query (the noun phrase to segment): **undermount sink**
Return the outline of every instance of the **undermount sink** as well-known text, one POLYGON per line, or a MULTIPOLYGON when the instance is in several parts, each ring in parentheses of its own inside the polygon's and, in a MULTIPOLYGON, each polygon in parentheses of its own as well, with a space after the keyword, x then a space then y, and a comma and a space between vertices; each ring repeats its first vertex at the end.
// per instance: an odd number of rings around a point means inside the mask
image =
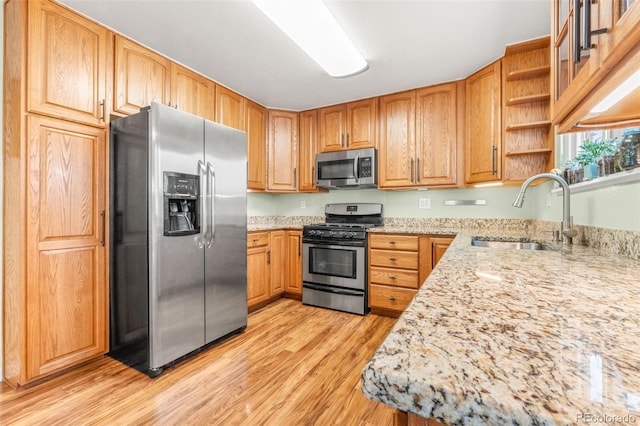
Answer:
POLYGON ((471 243, 472 246, 481 247, 500 249, 525 250, 548 250, 551 249, 547 246, 539 243, 533 242, 504 241, 492 240, 486 240, 482 239, 472 238, 471 243))

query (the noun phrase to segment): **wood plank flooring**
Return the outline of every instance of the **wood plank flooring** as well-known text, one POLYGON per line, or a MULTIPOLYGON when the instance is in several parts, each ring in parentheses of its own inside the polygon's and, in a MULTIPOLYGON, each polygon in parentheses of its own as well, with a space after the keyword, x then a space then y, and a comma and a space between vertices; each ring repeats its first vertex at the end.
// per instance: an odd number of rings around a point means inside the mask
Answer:
POLYGON ((360 391, 360 372, 396 320, 371 314, 364 317, 302 305, 298 300, 280 299, 263 309, 249 315, 248 326, 244 333, 220 343, 169 369, 158 378, 152 379, 106 356, 56 378, 30 388, 14 390, 0 383, 0 425, 270 425, 393 425, 393 409, 366 399, 360 391))

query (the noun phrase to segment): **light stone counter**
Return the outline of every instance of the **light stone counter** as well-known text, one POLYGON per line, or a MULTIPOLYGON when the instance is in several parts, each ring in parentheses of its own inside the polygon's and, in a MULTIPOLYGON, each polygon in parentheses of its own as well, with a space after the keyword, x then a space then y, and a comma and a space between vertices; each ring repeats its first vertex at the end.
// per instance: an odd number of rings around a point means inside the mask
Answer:
POLYGON ((606 424, 640 424, 640 261, 581 246, 572 246, 570 251, 522 251, 474 247, 470 246, 471 234, 461 231, 413 300, 362 372, 362 390, 367 397, 404 411, 450 424, 525 425, 606 424))

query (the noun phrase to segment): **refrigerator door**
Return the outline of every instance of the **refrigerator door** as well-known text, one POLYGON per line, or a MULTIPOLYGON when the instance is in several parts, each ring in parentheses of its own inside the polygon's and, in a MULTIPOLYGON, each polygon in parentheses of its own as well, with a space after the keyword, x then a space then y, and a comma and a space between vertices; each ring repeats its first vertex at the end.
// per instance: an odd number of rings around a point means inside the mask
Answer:
POLYGON ((205 161, 207 168, 207 197, 205 201, 208 220, 205 247, 205 322, 206 344, 234 331, 246 327, 247 319, 246 234, 247 230, 246 217, 247 141, 245 133, 205 120, 205 161))
POLYGON ((199 175, 198 163, 202 161, 204 152, 204 120, 200 118, 157 103, 152 103, 149 113, 150 156, 149 163, 149 248, 150 287, 149 291, 150 369, 154 370, 204 345, 204 245, 202 232, 192 235, 164 236, 164 181, 163 172, 171 172, 194 175, 199 175))

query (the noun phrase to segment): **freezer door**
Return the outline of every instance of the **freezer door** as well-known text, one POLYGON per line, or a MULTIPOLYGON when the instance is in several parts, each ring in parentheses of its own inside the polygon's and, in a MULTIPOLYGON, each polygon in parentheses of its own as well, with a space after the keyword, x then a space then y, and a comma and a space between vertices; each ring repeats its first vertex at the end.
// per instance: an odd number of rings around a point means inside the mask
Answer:
POLYGON ((150 369, 158 368, 204 345, 204 244, 202 232, 192 235, 164 236, 163 172, 170 172, 199 175, 198 163, 204 158, 204 120, 197 117, 157 103, 152 103, 150 111, 150 151, 149 226, 150 296, 149 300, 150 328, 150 369))
POLYGON ((206 344, 246 326, 247 322, 246 234, 247 230, 246 220, 247 142, 246 133, 205 120, 205 159, 207 170, 207 188, 206 209, 209 222, 206 227, 205 244, 205 288, 206 344))

